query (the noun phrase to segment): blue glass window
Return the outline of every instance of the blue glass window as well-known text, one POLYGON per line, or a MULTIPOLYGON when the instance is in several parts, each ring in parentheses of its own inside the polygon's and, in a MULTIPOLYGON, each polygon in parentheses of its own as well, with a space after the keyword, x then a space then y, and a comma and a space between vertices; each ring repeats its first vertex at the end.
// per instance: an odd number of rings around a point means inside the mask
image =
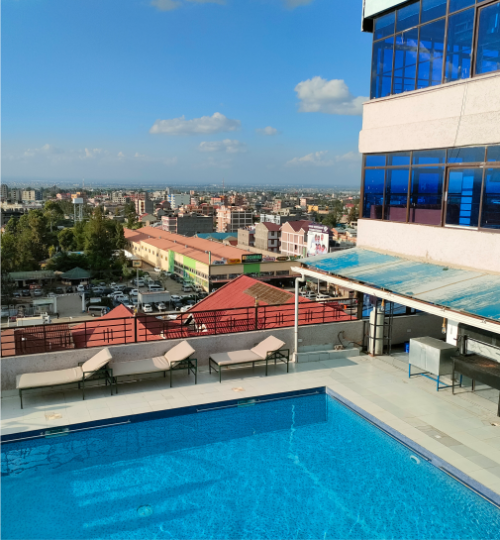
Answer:
POLYGON ((372 67, 371 88, 371 98, 378 98, 386 96, 391 93, 392 81, 393 47, 394 39, 395 38, 391 37, 375 43, 373 47, 372 67))
POLYGON ((466 147, 464 148, 454 148, 448 150, 448 163, 466 163, 485 162, 485 147, 466 147))
POLYGON ((417 88, 424 88, 441 84, 444 53, 445 18, 432 23, 421 26, 420 31, 417 88))
POLYGON ((446 15, 446 8, 447 0, 422 0, 421 23, 425 23, 446 15))
POLYGON ((372 154, 370 155, 366 155, 365 160, 365 166, 368 167, 378 167, 382 166, 382 167, 386 165, 386 155, 384 154, 372 154))
POLYGON ((394 34, 395 22, 395 11, 391 12, 386 15, 376 18, 374 22, 374 41, 390 35, 394 34))
POLYGON ((364 191, 363 210, 363 218, 382 219, 382 212, 384 196, 384 191, 385 169, 367 169, 365 172, 364 191))
POLYGON ((476 73, 480 74, 500 70, 500 2, 496 3, 480 9, 476 60, 476 73))
POLYGON ((421 168, 414 168, 412 172, 410 202, 409 222, 422 224, 437 225, 441 225, 443 183, 444 175, 444 167, 423 167, 421 168))
POLYGON ((490 162, 499 162, 500 160, 500 146, 491 146, 487 148, 487 161, 490 162))
POLYGON ((387 154, 388 161, 387 164, 389 166, 405 166, 410 165, 410 152, 399 152, 397 153, 387 154))
POLYGON ((469 227, 477 227, 479 222, 479 214, 483 173, 483 169, 477 168, 475 169, 451 169, 449 173, 448 184, 448 193, 445 225, 469 227))
POLYGON ((403 169, 391 169, 387 170, 387 175, 385 193, 385 204, 384 219, 391 221, 406 222, 408 192, 409 176, 409 168, 403 169))
POLYGON ((486 169, 485 174, 484 190, 482 208, 481 223, 481 227, 500 230, 500 169, 486 169))
POLYGON ((418 48, 418 27, 396 36, 395 49, 393 92, 395 94, 401 93, 405 91, 411 91, 415 89, 416 79, 417 58, 418 48))
POLYGON ((459 10, 463 9, 472 5, 475 3, 475 0, 450 0, 450 7, 449 12, 452 13, 459 10))
POLYGON ((471 54, 474 18, 474 9, 471 9, 458 13, 448 18, 448 30, 446 52, 446 63, 445 80, 448 81, 458 80, 470 77, 471 71, 471 54))
POLYGON ((420 1, 404 7, 397 10, 397 16, 396 31, 400 32, 413 27, 419 24, 420 1))
POLYGON ((413 151, 413 165, 431 165, 444 164, 446 159, 446 150, 426 150, 422 151, 413 151))

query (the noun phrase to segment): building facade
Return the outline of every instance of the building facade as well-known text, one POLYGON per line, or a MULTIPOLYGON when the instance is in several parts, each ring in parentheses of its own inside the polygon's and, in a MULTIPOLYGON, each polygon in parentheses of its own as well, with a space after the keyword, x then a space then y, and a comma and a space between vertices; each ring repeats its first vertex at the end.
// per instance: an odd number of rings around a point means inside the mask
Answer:
POLYGON ((283 256, 296 257, 305 257, 307 252, 308 229, 311 222, 307 221, 295 221, 291 222, 288 222, 281 226, 281 244, 280 251, 283 256))
POLYGON ((8 185, 7 185, 3 183, 1 185, 1 198, 2 202, 7 201, 7 200, 9 197, 9 190, 8 185))
POLYGON ((209 233, 213 232, 213 219, 210 217, 195 215, 184 214, 177 216, 162 216, 162 227, 164 231, 187 236, 193 236, 199 233, 209 233))
POLYGON ((275 253, 280 253, 281 226, 277 224, 268 222, 264 222, 256 225, 255 228, 255 247, 259 249, 269 251, 275 253))
POLYGON ((245 228, 253 225, 253 221, 254 213, 244 208, 238 207, 228 207, 224 206, 217 210, 217 232, 236 232, 241 228, 245 228))
POLYGON ((42 199, 40 190, 36 190, 33 189, 29 190, 22 190, 21 196, 21 200, 23 201, 30 202, 38 201, 42 199))
POLYGON ((176 209, 180 207, 185 205, 189 205, 191 202, 191 196, 188 194, 179 194, 175 193, 177 194, 169 194, 166 196, 166 200, 170 203, 172 209, 176 209))
POLYGON ((391 0, 365 0, 363 28, 373 33, 371 97, 363 106, 363 126, 358 147, 363 155, 363 178, 360 217, 358 224, 358 246, 370 246, 379 250, 462 267, 500 272, 500 1, 442 0, 407 2, 391 0))

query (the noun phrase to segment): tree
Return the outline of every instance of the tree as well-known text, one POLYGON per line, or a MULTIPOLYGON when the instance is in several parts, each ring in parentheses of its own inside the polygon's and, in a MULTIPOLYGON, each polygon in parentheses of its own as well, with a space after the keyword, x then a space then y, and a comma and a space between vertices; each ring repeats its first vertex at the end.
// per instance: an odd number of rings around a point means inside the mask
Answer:
POLYGON ((348 221, 349 223, 353 222, 357 222, 359 215, 359 204, 355 204, 349 211, 348 216, 348 221))
POLYGON ((83 251, 85 247, 85 222, 77 222, 73 228, 73 231, 75 239, 75 249, 78 251, 83 251))
POLYGON ((44 210, 43 212, 46 219, 50 228, 50 231, 52 231, 54 226, 55 225, 64 218, 64 213, 62 209, 60 204, 54 201, 47 201, 44 206, 44 210))
POLYGON ((330 212, 329 214, 323 217, 322 223, 327 226, 331 228, 336 227, 338 223, 338 217, 336 212, 330 212))
POLYGON ((110 274, 115 261, 116 238, 111 229, 107 224, 100 208, 96 209, 85 226, 85 245, 84 250, 90 264, 91 270, 98 273, 100 277, 110 274))
POLYGON ((123 214, 126 219, 126 227, 130 229, 134 228, 138 221, 137 216, 135 205, 133 201, 128 201, 124 207, 123 214))
POLYGON ((73 228, 65 228, 59 232, 57 237, 58 239, 59 245, 63 251, 69 251, 76 250, 76 240, 74 230, 73 228))

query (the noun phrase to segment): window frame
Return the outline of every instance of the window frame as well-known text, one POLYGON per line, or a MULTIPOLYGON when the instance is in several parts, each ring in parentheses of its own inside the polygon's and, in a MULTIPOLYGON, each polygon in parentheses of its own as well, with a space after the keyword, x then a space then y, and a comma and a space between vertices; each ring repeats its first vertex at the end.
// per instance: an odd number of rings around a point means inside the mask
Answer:
MULTIPOLYGON (((397 25, 397 8, 395 15, 394 32, 376 40, 372 39, 371 60, 371 66, 373 67, 375 44, 392 37, 393 41, 392 49, 393 53, 391 79, 391 90, 388 95, 379 97, 370 96, 370 100, 382 99, 393 96, 418 90, 422 90, 473 78, 490 76, 494 73, 500 73, 500 70, 492 71, 478 74, 476 68, 479 31, 479 18, 481 10, 500 1, 498 0, 489 0, 477 1, 472 5, 450 13, 450 4, 449 0, 446 3, 446 11, 445 15, 426 22, 422 23, 422 4, 420 0, 419 20, 418 24, 399 32, 396 31, 397 25), (446 72, 447 56, 449 17, 474 9, 472 36, 471 45, 471 63, 470 76, 466 78, 449 81, 445 81, 446 72), (441 81, 439 85, 430 86, 418 89, 418 61, 420 53, 420 27, 440 21, 438 20, 445 20, 445 25, 443 55, 443 64, 441 74, 441 81), (394 74, 396 51, 396 37, 416 28, 418 29, 417 54, 417 62, 415 78, 415 89, 395 94, 394 91, 394 74)), ((372 87, 373 68, 370 80, 370 92, 372 87)), ((381 16, 385 15, 391 11, 388 11, 379 15, 381 16)))
POLYGON ((401 152, 386 152, 386 166, 366 166, 366 158, 372 154, 363 154, 360 196, 360 219, 390 223, 464 230, 486 232, 500 234, 500 229, 493 229, 481 226, 484 197, 486 173, 487 169, 500 169, 500 161, 494 162, 487 161, 489 148, 500 146, 496 144, 489 145, 472 145, 461 147, 433 149, 427 150, 445 150, 445 162, 441 164, 413 164, 413 154, 422 150, 410 151, 410 165, 387 165, 389 156, 401 152), (446 225, 446 215, 448 200, 449 172, 454 169, 482 169, 481 192, 479 207, 478 223, 477 227, 446 225), (441 166, 444 170, 441 198, 441 217, 440 224, 431 224, 417 223, 409 221, 410 215, 411 193, 411 183, 414 169, 436 168, 441 166), (402 170, 409 169, 407 195, 406 221, 391 221, 386 218, 386 208, 387 170, 402 170), (382 209, 380 218, 363 217, 365 190, 365 176, 366 170, 384 170, 383 197, 382 209), (448 162, 449 151, 465 148, 475 148, 484 146, 485 150, 483 162, 474 162, 452 163, 448 162))

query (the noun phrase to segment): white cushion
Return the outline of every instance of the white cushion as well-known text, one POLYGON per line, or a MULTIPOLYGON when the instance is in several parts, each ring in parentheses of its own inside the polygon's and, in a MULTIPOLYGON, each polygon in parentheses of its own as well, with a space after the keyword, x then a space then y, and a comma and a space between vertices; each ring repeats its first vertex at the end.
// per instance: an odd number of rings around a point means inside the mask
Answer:
POLYGON ((248 362, 261 361, 262 357, 259 356, 250 350, 242 350, 238 351, 234 351, 223 353, 219 353, 213 354, 209 357, 218 365, 227 365, 243 363, 248 362))
POLYGON ((165 359, 171 364, 169 365, 180 362, 190 357, 195 351, 189 344, 187 341, 183 341, 175 346, 164 354, 165 359))
POLYGON ((112 360, 112 356, 108 348, 105 348, 91 358, 82 365, 82 371, 86 372, 85 377, 86 379, 92 377, 94 373, 103 367, 111 360, 112 360))
POLYGON ((129 362, 115 363, 111 364, 112 371, 114 376, 136 375, 168 371, 170 368, 170 362, 163 357, 165 356, 160 356, 149 359, 139 360, 129 362))
POLYGON ((268 353, 274 352, 278 350, 286 343, 273 336, 270 336, 250 350, 259 356, 263 359, 265 359, 268 353))
POLYGON ((35 373, 26 373, 16 376, 16 389, 24 389, 69 384, 75 382, 82 381, 83 377, 83 372, 81 367, 77 367, 68 369, 35 373))

